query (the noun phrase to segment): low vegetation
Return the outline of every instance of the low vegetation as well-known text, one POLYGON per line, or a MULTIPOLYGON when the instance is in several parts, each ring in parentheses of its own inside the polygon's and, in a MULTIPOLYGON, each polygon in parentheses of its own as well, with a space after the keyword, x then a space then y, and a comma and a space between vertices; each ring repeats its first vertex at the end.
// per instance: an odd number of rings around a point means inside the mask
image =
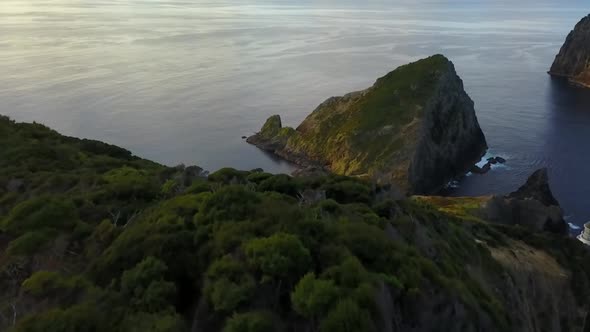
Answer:
MULTIPOLYGON (((454 327, 458 318, 465 321, 465 327, 490 326, 501 332, 518 323, 502 295, 492 291, 485 283, 505 273, 490 255, 490 247, 506 245, 508 239, 529 241, 532 246, 545 247, 548 241, 525 238, 519 229, 494 227, 454 211, 463 209, 447 204, 443 208, 425 200, 393 200, 387 189, 356 179, 340 176, 300 178, 265 173, 260 170, 242 171, 226 168, 209 175, 198 167, 165 167, 133 156, 124 149, 98 142, 65 137, 39 124, 18 124, 0 116, 0 329, 16 332, 57 331, 213 331, 236 332, 305 331, 337 332, 382 331, 396 316, 402 326, 418 325, 424 317, 441 317, 440 327, 454 327), (465 308, 454 316, 443 314, 451 306, 465 308)), ((589 294, 587 254, 566 239, 568 253, 552 245, 548 247, 567 268, 573 268, 579 294, 589 294)), ((588 297, 578 299, 587 305, 588 297)), ((477 202, 464 202, 467 207, 477 202)))

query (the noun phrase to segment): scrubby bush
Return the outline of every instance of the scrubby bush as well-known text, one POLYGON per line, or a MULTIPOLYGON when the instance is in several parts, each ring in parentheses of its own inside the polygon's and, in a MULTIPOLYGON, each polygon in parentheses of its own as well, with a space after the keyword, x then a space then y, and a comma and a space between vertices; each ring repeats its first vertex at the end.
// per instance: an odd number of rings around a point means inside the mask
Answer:
POLYGON ((297 196, 298 192, 298 183, 291 177, 287 175, 283 174, 279 174, 268 178, 260 183, 258 186, 258 191, 273 191, 292 196, 297 196))
POLYGON ((91 283, 79 276, 70 277, 66 277, 57 272, 49 271, 38 271, 31 276, 22 283, 22 290, 27 294, 29 294, 39 298, 43 297, 54 301, 67 299, 72 300, 82 292, 89 290, 91 287, 91 283))
POLYGON ((351 300, 343 300, 334 307, 321 322, 320 327, 320 332, 359 332, 357 331, 370 332, 377 331, 372 319, 369 311, 361 308, 358 304, 351 300))
POLYGON ((220 189, 214 193, 204 202, 199 216, 203 222, 209 223, 215 221, 242 220, 246 219, 255 214, 257 205, 260 201, 259 196, 255 193, 246 189, 241 186, 227 186, 220 189))
POLYGON ((204 181, 194 181, 185 191, 186 194, 198 194, 206 192, 210 192, 211 190, 210 184, 204 181))
POLYGON ((207 285, 206 291, 215 311, 230 312, 238 308, 238 306, 247 302, 250 300, 255 290, 256 286, 255 280, 252 276, 244 274, 239 278, 233 278, 233 280, 223 277, 214 279, 208 287, 207 285))
POLYGON ((266 312, 250 312, 246 313, 237 313, 227 320, 222 332, 277 332, 278 330, 275 326, 273 320, 272 315, 266 312))
POLYGON ((78 219, 77 209, 71 200, 65 198, 45 196, 40 196, 25 201, 14 207, 4 222, 3 228, 8 232, 17 234, 28 231, 36 231, 40 229, 45 229, 68 230, 74 227, 78 219))
POLYGON ((11 255, 31 255, 37 252, 44 250, 47 245, 53 240, 54 235, 55 231, 40 229, 42 230, 36 231, 27 232, 15 239, 10 242, 7 249, 7 253, 11 255))
POLYGON ((291 300, 294 310, 301 315, 309 319, 323 316, 335 301, 338 299, 339 293, 338 289, 332 280, 327 280, 317 279, 314 273, 308 273, 298 282, 291 294, 291 300))
POLYGON ((133 268, 124 272, 121 278, 121 291, 122 295, 128 298, 134 307, 141 311, 154 313, 173 309, 169 307, 175 297, 176 289, 173 283, 165 281, 164 277, 167 270, 165 263, 153 257, 148 257, 142 261, 133 268))
POLYGON ((210 174, 208 178, 210 182, 216 182, 226 184, 241 184, 246 182, 246 179, 249 173, 245 171, 241 171, 231 168, 223 168, 210 174))
POLYGON ((326 197, 334 200, 338 202, 343 204, 350 203, 369 203, 370 201, 371 190, 367 185, 359 183, 354 181, 347 180, 342 182, 331 183, 327 184, 322 187, 326 192, 326 197))
POLYGON ((106 188, 108 192, 113 194, 121 199, 132 198, 152 199, 158 194, 159 188, 159 184, 154 177, 144 170, 140 170, 126 166, 121 168, 113 170, 104 175, 103 178, 107 184, 106 188))
POLYGON ((109 320, 101 313, 99 308, 91 304, 81 304, 64 309, 52 309, 39 314, 26 317, 18 322, 14 329, 15 332, 45 332, 49 331, 56 332, 103 331, 108 331, 108 324, 109 320))
POLYGON ((259 184, 265 180, 269 179, 269 178, 273 177, 273 174, 268 173, 264 172, 253 172, 246 177, 247 181, 254 183, 259 184))
POLYGON ((245 244, 244 249, 249 263, 259 271, 267 278, 279 278, 285 280, 291 280, 297 278, 309 269, 311 261, 309 249, 305 248, 299 239, 293 235, 281 233, 277 233, 269 237, 254 239, 245 244))

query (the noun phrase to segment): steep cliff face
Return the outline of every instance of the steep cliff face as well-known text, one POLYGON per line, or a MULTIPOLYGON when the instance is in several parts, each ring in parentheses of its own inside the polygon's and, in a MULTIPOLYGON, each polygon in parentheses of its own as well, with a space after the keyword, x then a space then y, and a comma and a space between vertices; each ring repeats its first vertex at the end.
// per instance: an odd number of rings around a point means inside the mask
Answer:
POLYGON ((536 231, 548 231, 563 234, 567 234, 568 226, 563 217, 563 212, 557 201, 550 190, 547 169, 540 169, 534 173, 528 178, 527 182, 516 191, 506 196, 493 196, 486 204, 483 213, 484 218, 488 221, 528 227, 536 231))
MULTIPOLYGON (((489 295, 506 310, 499 316, 507 319, 510 331, 587 331, 588 307, 586 303, 587 292, 578 288, 588 284, 583 271, 587 262, 587 250, 573 239, 563 236, 567 228, 561 209, 550 188, 546 169, 540 169, 532 174, 524 185, 516 191, 504 196, 457 197, 416 196, 412 199, 427 203, 442 212, 462 220, 476 242, 484 246, 491 256, 490 262, 483 257, 464 259, 469 278, 476 280, 489 295), (479 228, 487 224, 496 230, 486 234, 479 228)), ((424 316, 420 321, 448 324, 444 330, 477 330, 467 324, 474 319, 464 319, 465 309, 448 297, 446 307, 455 309, 450 312, 441 311, 433 313, 428 310, 422 312, 424 316)), ((426 231, 415 231, 410 241, 434 261, 439 260, 440 252, 433 244, 437 241, 426 231)), ((481 331, 498 330, 497 322, 490 321, 482 311, 475 310, 478 320, 476 324, 481 331)), ((423 323, 413 331, 433 331, 436 327, 423 323)), ((414 228, 424 228, 422 222, 418 221, 414 228)), ((430 300, 423 304, 425 308, 434 301, 430 300)), ((445 234, 445 242, 453 237, 445 234)), ((471 255, 479 255, 475 250, 471 255)))
POLYGON ((568 226, 564 219, 563 211, 558 202, 554 197, 549 186, 547 168, 536 170, 519 189, 507 195, 495 195, 475 197, 450 197, 428 196, 417 196, 421 200, 433 204, 445 212, 469 220, 490 222, 496 224, 519 226, 534 232, 547 232, 561 234, 567 234, 568 226))
POLYGON ((466 172, 487 150, 486 140, 477 121, 473 102, 466 93, 452 63, 442 55, 436 55, 398 68, 380 79, 369 89, 326 100, 295 129, 281 127, 278 116, 271 117, 264 126, 261 132, 249 138, 249 142, 303 166, 324 166, 336 174, 367 177, 383 183, 394 183, 409 193, 429 193, 438 190, 452 178, 466 172))
POLYGON ((582 19, 568 35, 565 42, 555 60, 549 72, 551 74, 557 76, 563 76, 568 78, 573 82, 585 86, 590 87, 590 14, 582 19))

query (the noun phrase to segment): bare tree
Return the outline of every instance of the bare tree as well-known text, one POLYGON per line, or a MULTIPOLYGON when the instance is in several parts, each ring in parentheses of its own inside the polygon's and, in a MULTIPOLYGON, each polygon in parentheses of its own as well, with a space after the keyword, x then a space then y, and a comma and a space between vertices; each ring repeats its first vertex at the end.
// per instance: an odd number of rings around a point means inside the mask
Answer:
POLYGON ((120 218, 121 214, 120 210, 119 209, 116 213, 116 214, 110 211, 109 212, 110 216, 111 214, 113 224, 114 224, 116 227, 120 218))
POLYGON ((140 210, 136 210, 127 220, 125 224, 124 223, 123 228, 125 228, 132 223, 135 219, 135 218, 141 214, 141 212, 140 210))

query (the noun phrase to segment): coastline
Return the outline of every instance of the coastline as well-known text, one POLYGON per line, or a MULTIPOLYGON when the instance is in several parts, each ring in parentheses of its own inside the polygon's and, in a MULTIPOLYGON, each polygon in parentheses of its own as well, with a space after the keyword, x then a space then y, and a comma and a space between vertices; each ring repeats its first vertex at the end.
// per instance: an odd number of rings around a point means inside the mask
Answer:
POLYGON ((573 77, 569 75, 558 73, 553 72, 551 71, 547 71, 547 74, 553 77, 567 79, 568 83, 569 83, 575 86, 586 88, 590 88, 590 82, 588 82, 588 83, 577 80, 573 77))

